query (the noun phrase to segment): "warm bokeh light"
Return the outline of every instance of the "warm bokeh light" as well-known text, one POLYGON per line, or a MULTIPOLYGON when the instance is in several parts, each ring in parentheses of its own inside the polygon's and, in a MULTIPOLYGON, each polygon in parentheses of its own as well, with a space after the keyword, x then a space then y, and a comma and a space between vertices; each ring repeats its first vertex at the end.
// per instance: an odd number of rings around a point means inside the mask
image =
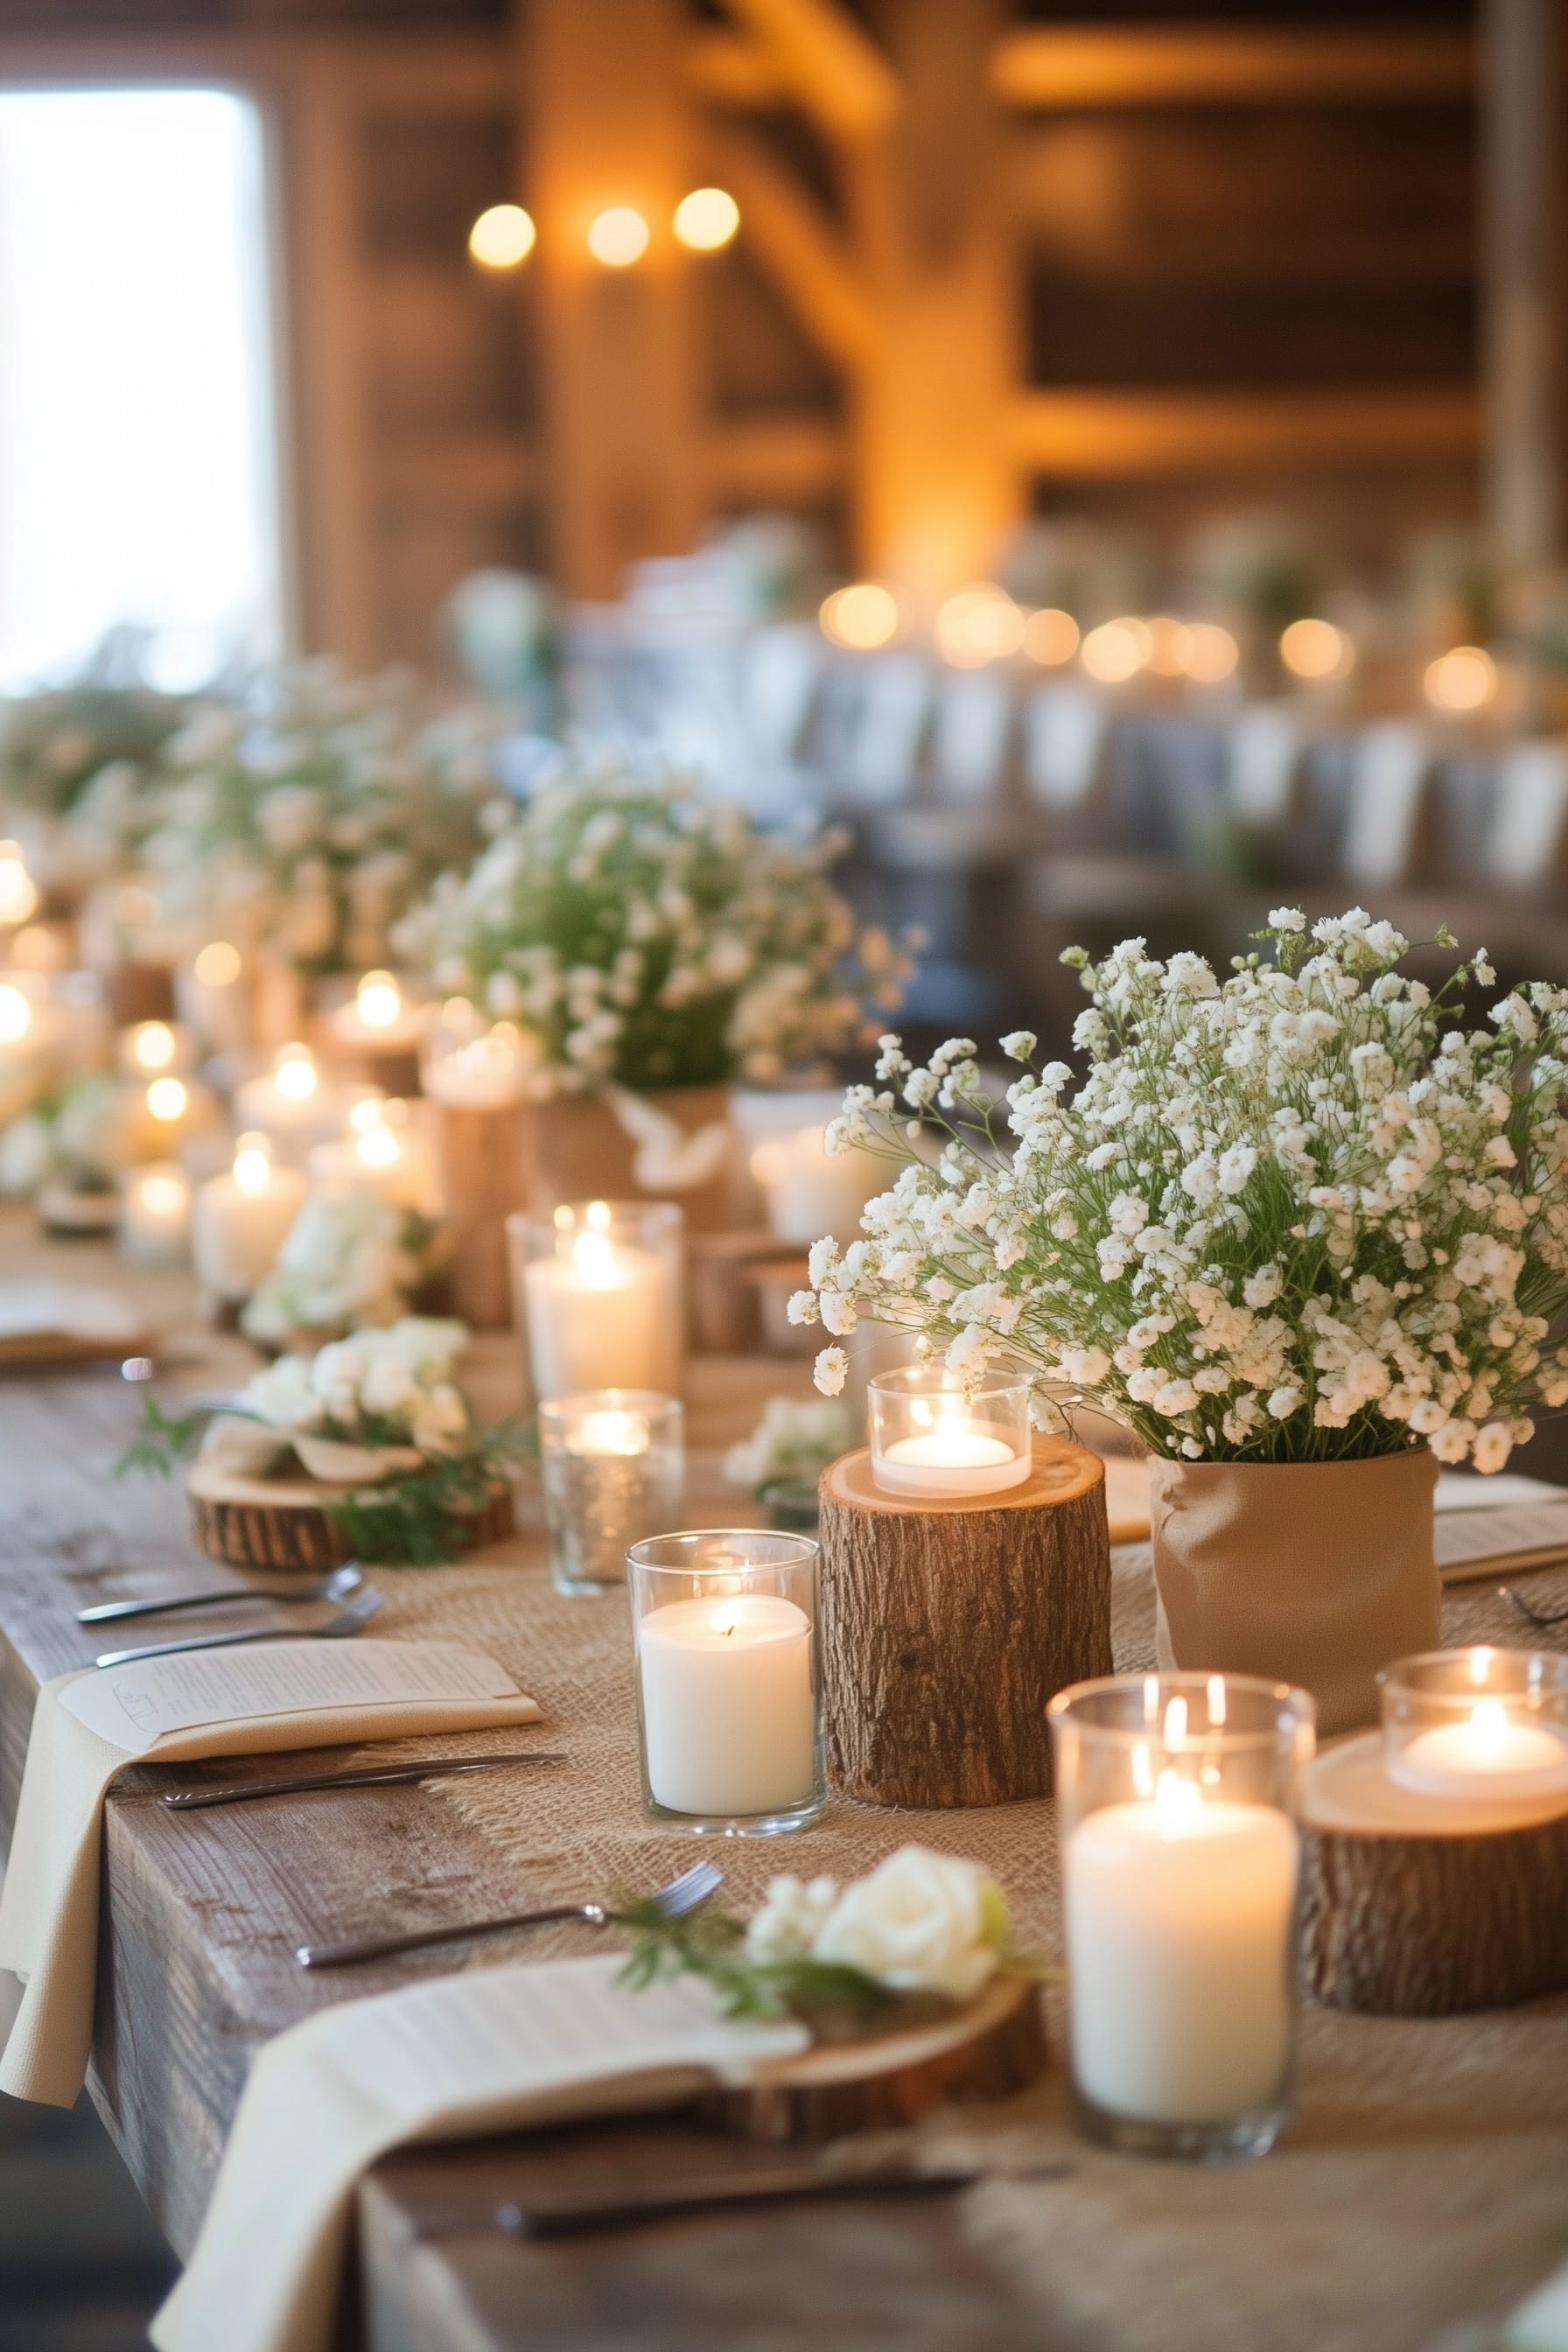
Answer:
POLYGON ((1173 679, 1188 674, 1192 632, 1188 625, 1168 614, 1152 617, 1148 625, 1151 641, 1146 667, 1155 676, 1173 679))
POLYGON ((356 1010, 361 1023, 369 1029, 388 1029, 397 1022, 403 1008, 401 990, 395 977, 389 971, 377 970, 366 973, 359 982, 356 992, 356 1010))
POLYGON ((195 978, 204 986, 221 987, 231 985, 239 978, 243 961, 238 951, 230 942, 219 940, 207 944, 196 955, 193 967, 195 978))
POLYGON ((716 187, 703 187, 692 191, 679 203, 673 216, 673 231, 680 243, 693 250, 707 252, 721 248, 733 238, 740 226, 740 211, 734 198, 726 191, 716 187))
POLYGON ((275 1060, 273 1076, 276 1090, 284 1099, 295 1102, 306 1102, 316 1093, 319 1083, 319 1073, 308 1048, 301 1045, 290 1045, 280 1049, 275 1060))
POLYGON ((1226 628, 1212 623, 1194 623, 1186 629, 1185 675, 1196 684, 1217 684, 1231 677, 1238 666, 1239 649, 1236 637, 1226 628))
POLYGON ((819 625, 831 641, 852 650, 871 650, 889 644, 898 633, 900 616, 897 600, 888 588, 873 583, 856 583, 834 592, 824 602, 819 610, 819 625))
POLYGON ((1070 661, 1080 646, 1081 634, 1075 617, 1064 610, 1047 607, 1029 614, 1025 623, 1022 640, 1025 655, 1042 667, 1057 667, 1070 661))
POLYGON ((132 883, 123 886, 115 893, 112 910, 115 923, 121 931, 132 932, 153 924, 156 919, 157 908, 153 894, 144 885, 132 883))
POLYGON ((514 268, 527 257, 535 245, 537 233, 533 220, 527 211, 515 204, 500 204, 489 207, 475 220, 468 236, 468 252, 475 260, 486 268, 498 270, 514 268))
POLYGON ((1279 649, 1283 665, 1294 677, 1311 681, 1333 680, 1348 675, 1355 661, 1354 646, 1347 635, 1331 623, 1316 617, 1304 617, 1290 624, 1281 634, 1279 649))
POLYGON ((10 945, 9 960, 13 968, 42 973, 58 973, 69 969, 70 947, 66 933, 58 927, 41 923, 26 926, 16 932, 10 945))
POLYGON ((237 1186, 244 1193, 254 1196, 267 1192, 271 1177, 271 1156, 267 1139, 262 1133, 249 1132, 239 1135, 237 1140, 232 1173, 237 1186))
POLYGON ((26 923, 37 910, 39 894, 27 870, 20 845, 16 841, 0 841, 0 926, 7 927, 26 923))
POLYGON ((138 1068, 148 1073, 168 1070, 174 1060, 177 1045, 172 1028, 164 1022, 150 1021, 137 1025, 132 1032, 132 1053, 138 1068))
POLYGON ((0 1043, 15 1044, 26 1037, 32 1025, 33 1014, 31 1003, 26 994, 12 983, 0 983, 0 1043))
POLYGON ((189 1102, 188 1089, 180 1079, 170 1076, 154 1079, 146 1091, 146 1108, 151 1116, 161 1122, 173 1123, 184 1117, 189 1102))
POLYGON ((643 215, 631 206, 610 206, 597 215, 589 226, 587 236, 588 248, 595 258, 605 267, 619 268, 636 264, 647 251, 649 241, 649 227, 643 215))
POLYGON ((934 634, 937 650, 943 659, 957 667, 978 667, 1016 653, 1023 640, 1024 615, 1007 592, 995 583, 981 582, 963 587, 946 599, 937 613, 934 634))
POLYGON ((1496 694, 1498 682, 1496 667, 1489 654, 1482 648, 1466 646, 1454 648, 1428 665, 1424 675, 1424 689, 1428 701, 1436 709, 1453 714, 1466 714, 1483 708, 1496 694))
POLYGON ((358 1134, 375 1125, 385 1123, 388 1107, 385 1098, 379 1090, 373 1090, 363 1094, 351 1105, 347 1121, 352 1131, 358 1134))
POLYGON ((395 1165, 400 1158, 402 1148, 391 1127, 379 1120, 363 1127, 358 1136, 355 1148, 360 1160, 367 1168, 383 1169, 395 1165))
POLYGON ((189 1185, 183 1174, 161 1170, 148 1172, 141 1181, 139 1189, 142 1205, 155 1216, 173 1217, 181 1213, 188 1205, 189 1185))
POLYGON ((1090 677, 1102 683, 1121 683, 1137 674, 1144 666, 1152 648, 1152 633, 1143 620, 1130 616, 1109 621, 1089 631, 1083 640, 1080 652, 1082 666, 1090 677))

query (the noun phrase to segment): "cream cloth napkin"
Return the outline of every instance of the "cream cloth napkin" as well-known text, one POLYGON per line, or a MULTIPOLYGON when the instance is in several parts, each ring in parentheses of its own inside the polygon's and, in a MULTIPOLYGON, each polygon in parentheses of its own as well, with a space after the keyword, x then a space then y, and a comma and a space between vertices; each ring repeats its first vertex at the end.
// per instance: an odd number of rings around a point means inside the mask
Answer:
POLYGON ((398 2144, 459 2137, 600 2114, 644 2111, 677 2103, 709 2080, 743 2080, 759 2062, 795 2055, 810 2038, 796 2021, 737 2023, 722 2019, 710 1988, 687 1981, 631 1993, 618 1983, 623 1957, 617 1954, 460 1975, 324 2011, 283 2033, 261 2050, 250 2072, 200 2235, 186 2272, 153 2321, 151 2338, 164 2352, 325 2352, 331 2339, 354 2184, 369 2164, 398 2144))
POLYGON ((139 1666, 62 1675, 41 1686, 33 1719, 13 1843, 0 1902, 0 1967, 26 1979, 23 2000, 0 2062, 0 2092, 68 2107, 82 2088, 90 2050, 96 1980, 102 1807, 110 1781, 130 1763, 278 1751, 498 1727, 539 1719, 541 1711, 495 1663, 458 1644, 381 1643, 322 1644, 295 1640, 147 1662, 139 1666), (72 1711, 71 1692, 98 1719, 91 1724, 72 1711), (268 1709, 255 1706, 263 1692, 274 1699, 268 1709))

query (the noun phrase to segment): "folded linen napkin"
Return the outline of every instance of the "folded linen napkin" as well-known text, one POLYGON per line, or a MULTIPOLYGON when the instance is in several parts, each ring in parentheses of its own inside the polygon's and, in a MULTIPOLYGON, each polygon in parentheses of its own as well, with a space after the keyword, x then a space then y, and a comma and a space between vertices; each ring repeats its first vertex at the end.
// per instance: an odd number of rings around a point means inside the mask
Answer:
POLYGON ((540 1718, 541 1710, 491 1659, 458 1643, 283 1640, 58 1676, 40 1688, 31 1729, 14 1839, 0 1900, 0 1967, 26 1979, 22 2002, 0 2062, 0 2091, 41 2103, 69 2106, 81 2089, 89 2054, 94 2005, 103 1798, 113 1777, 130 1763, 268 1752, 513 1725, 540 1718))
POLYGON ((797 2021, 735 2022, 721 2018, 711 1989, 690 1980, 629 1993, 618 1981, 622 1958, 616 1954, 466 1974, 331 2008, 285 2032, 262 2050, 251 2069, 191 2264, 152 2325, 153 2343, 166 2352, 325 2352, 331 2341, 354 2184, 362 2171, 394 2147, 605 2114, 642 2112, 675 2104, 711 2080, 743 2081, 759 2063, 795 2055, 810 2039, 797 2021))

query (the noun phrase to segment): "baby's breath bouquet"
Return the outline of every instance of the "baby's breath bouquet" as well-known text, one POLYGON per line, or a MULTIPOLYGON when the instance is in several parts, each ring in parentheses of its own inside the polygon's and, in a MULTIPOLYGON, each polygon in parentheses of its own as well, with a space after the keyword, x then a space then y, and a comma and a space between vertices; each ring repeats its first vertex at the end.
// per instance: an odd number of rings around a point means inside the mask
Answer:
POLYGON ((218 935, 315 973, 383 964, 392 925, 447 870, 468 866, 502 804, 487 753, 490 721, 463 709, 427 719, 406 679, 396 674, 350 681, 326 664, 313 664, 264 679, 247 709, 203 708, 170 742, 163 762, 165 808, 143 851, 161 920, 194 948, 218 935))
MULTIPOLYGON (((1568 1355, 1558 1323, 1568 1302, 1568 992, 1533 984, 1494 1003, 1486 1026, 1466 1026, 1464 992, 1495 983, 1480 953, 1435 992, 1398 970, 1409 942, 1360 909, 1313 924, 1284 907, 1223 983, 1197 955, 1152 960, 1140 939, 1122 943, 1099 966, 1070 950, 1090 1000, 1073 1033, 1087 1075, 1055 1061, 1036 1068, 1036 1040, 1021 1032, 1002 1042, 1025 1070, 1000 1108, 984 1096, 972 1043, 953 1040, 919 1069, 885 1036, 876 1088, 853 1089, 828 1148, 871 1142, 909 1164, 863 1216, 865 1237, 843 1251, 820 1242, 792 1314, 841 1337, 863 1316, 910 1328, 962 1378, 1002 1355, 1102 1400, 1161 1455, 1193 1464, 1353 1461, 1428 1446, 1440 1461, 1495 1472, 1532 1432, 1531 1406, 1568 1402, 1568 1355), (945 1133, 938 1164, 914 1154, 930 1120, 945 1133)), ((819 1387, 843 1385, 845 1351, 832 1346, 818 1360, 819 1387)))
POLYGON ((863 1006, 896 1007, 910 967, 883 933, 857 935, 853 914, 826 877, 843 844, 832 835, 805 844, 758 832, 742 809, 702 799, 686 779, 611 763, 570 762, 489 845, 468 877, 440 882, 428 906, 399 932, 405 952, 427 962, 442 992, 469 996, 532 1033, 550 1088, 579 1093, 611 1082, 636 1089, 716 1084, 739 1076, 761 1083, 874 1034, 863 1006))
POLYGON ((83 681, 35 695, 0 700, 0 809, 55 818, 68 817, 95 777, 110 765, 134 772, 145 767, 183 719, 187 706, 182 700, 144 688, 115 687, 83 681))

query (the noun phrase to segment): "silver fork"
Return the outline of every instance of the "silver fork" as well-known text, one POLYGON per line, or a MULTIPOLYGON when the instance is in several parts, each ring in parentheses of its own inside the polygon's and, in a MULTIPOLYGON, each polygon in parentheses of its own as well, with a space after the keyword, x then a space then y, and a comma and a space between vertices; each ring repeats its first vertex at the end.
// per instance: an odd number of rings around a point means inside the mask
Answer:
POLYGON ((1499 1587, 1500 1597, 1503 1598, 1533 1625, 1543 1628, 1549 1628, 1568 1622, 1568 1608, 1549 1612, 1541 1611, 1510 1586, 1506 1584, 1499 1587))
POLYGON ((336 1603, 347 1601, 363 1583, 363 1570, 356 1562, 348 1562, 325 1576, 298 1579, 287 1588, 277 1585, 232 1586, 165 1597, 97 1604, 77 1612, 77 1622, 89 1625, 244 1601, 258 1601, 294 1605, 325 1601, 336 1603))
POLYGON ((189 1637, 100 1654, 94 1662, 98 1668, 108 1668, 162 1655, 214 1649, 281 1639, 343 1639, 356 1635, 383 1605, 383 1595, 373 1587, 365 1586, 356 1592, 336 1616, 324 1624, 292 1634, 280 1634, 277 1627, 189 1637))
MULTIPOLYGON (((616 1925, 621 1916, 605 1906, 590 1902, 553 1906, 404 1933, 390 1937, 299 1948, 294 1955, 299 1967, 309 1969, 351 1965, 395 1956, 487 1934, 575 1920, 597 1927, 616 1925)), ((688 1916, 708 1900, 722 1882, 722 1873, 712 1862, 699 1862, 649 1898, 666 1919, 688 1916)))

